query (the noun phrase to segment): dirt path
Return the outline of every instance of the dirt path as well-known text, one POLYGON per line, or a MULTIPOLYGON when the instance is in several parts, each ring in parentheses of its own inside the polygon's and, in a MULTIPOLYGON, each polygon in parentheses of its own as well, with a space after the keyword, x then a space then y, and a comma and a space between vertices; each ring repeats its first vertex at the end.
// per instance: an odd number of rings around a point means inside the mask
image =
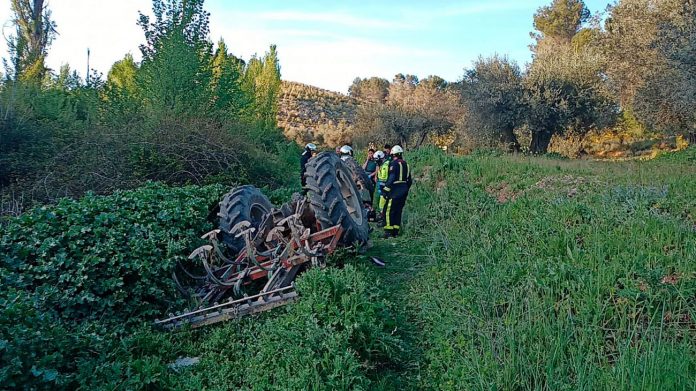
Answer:
POLYGON ((375 379, 379 389, 389 390, 402 389, 414 389, 418 388, 417 380, 423 358, 419 343, 423 338, 415 318, 415 308, 418 304, 417 299, 412 296, 412 284, 418 283, 418 276, 425 272, 435 262, 430 256, 422 253, 427 246, 407 236, 396 239, 381 239, 382 230, 376 230, 373 234, 373 246, 365 255, 370 256, 376 256, 386 262, 386 268, 372 267, 368 271, 379 279, 379 289, 381 294, 393 304, 392 312, 395 316, 397 321, 397 328, 395 332, 404 342, 404 349, 396 361, 401 362, 399 366, 380 370, 375 379))

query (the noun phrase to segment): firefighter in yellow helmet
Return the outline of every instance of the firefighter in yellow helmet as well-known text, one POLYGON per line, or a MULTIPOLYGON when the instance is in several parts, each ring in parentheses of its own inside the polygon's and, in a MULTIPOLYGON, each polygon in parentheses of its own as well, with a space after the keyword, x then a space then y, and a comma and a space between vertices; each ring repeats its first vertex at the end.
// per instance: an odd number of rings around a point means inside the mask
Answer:
POLYGON ((384 229, 386 238, 398 236, 400 229, 403 209, 405 205, 409 190, 412 184, 412 180, 410 170, 407 163, 403 159, 403 150, 400 146, 396 145, 391 149, 392 160, 389 164, 388 175, 385 185, 382 190, 382 194, 386 201, 386 204, 383 212, 385 219, 385 224, 384 229))

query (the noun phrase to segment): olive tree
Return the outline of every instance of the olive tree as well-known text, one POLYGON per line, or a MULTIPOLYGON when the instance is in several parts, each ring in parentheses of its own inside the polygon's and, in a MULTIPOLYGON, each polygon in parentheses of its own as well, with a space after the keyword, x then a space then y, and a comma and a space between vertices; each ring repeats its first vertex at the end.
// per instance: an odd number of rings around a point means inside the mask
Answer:
POLYGON ((481 57, 474 63, 474 67, 466 72, 459 86, 468 117, 463 130, 478 139, 488 140, 492 143, 502 143, 507 150, 516 152, 520 151, 520 145, 515 134, 514 130, 524 122, 525 105, 521 71, 518 65, 505 57, 496 56, 488 58, 481 57))
POLYGON ((589 50, 576 52, 572 47, 538 54, 524 79, 527 123, 531 133, 530 153, 545 153, 554 134, 562 134, 568 130, 578 133, 584 133, 594 128, 600 128, 610 125, 616 117, 618 109, 607 89, 601 73, 601 57, 589 50))
MULTIPOLYGON (((651 61, 635 61, 634 68, 627 72, 618 72, 625 68, 630 68, 628 54, 620 52, 609 52, 612 79, 625 99, 626 107, 632 110, 639 121, 651 129, 671 134, 684 134, 691 138, 696 132, 696 1, 664 1, 660 7, 641 9, 625 9, 625 4, 620 4, 614 11, 612 27, 631 25, 625 13, 630 11, 650 20, 643 31, 637 28, 633 33, 643 39, 630 42, 637 59, 645 58, 651 61)), ((608 30, 609 39, 617 39, 615 30, 608 30)))

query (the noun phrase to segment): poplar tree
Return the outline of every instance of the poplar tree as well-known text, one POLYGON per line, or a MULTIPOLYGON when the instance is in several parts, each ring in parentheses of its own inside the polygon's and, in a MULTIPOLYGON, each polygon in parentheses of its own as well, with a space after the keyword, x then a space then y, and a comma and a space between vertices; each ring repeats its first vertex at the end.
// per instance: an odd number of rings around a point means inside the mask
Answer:
POLYGON ((11 0, 12 20, 15 26, 15 34, 8 39, 8 43, 10 55, 10 62, 5 61, 7 77, 15 80, 41 82, 46 74, 45 58, 49 47, 56 34, 56 25, 51 18, 51 13, 44 0, 11 0))

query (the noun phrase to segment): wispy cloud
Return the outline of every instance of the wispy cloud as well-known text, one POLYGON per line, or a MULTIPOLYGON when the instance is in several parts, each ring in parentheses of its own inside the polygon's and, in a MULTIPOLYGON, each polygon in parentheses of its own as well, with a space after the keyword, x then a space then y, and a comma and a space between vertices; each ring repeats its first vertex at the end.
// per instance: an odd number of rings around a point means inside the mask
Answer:
POLYGON ((366 17, 361 13, 359 7, 352 11, 303 11, 285 10, 264 12, 246 15, 245 17, 265 22, 291 22, 321 24, 326 24, 345 27, 368 29, 412 29, 422 26, 424 22, 446 17, 456 17, 525 9, 539 2, 532 0, 498 0, 496 1, 475 1, 462 4, 432 3, 425 7, 412 8, 406 7, 398 8, 388 14, 366 17))
POLYGON ((539 0, 473 0, 475 1, 433 2, 416 6, 407 4, 380 12, 373 12, 368 15, 366 11, 359 6, 352 9, 336 9, 325 11, 283 9, 279 10, 251 13, 235 13, 236 18, 272 29, 279 23, 292 27, 296 30, 306 28, 313 29, 319 26, 324 31, 328 31, 327 26, 334 28, 339 27, 346 28, 364 33, 371 31, 388 31, 392 32, 405 31, 422 31, 433 28, 438 22, 449 23, 446 19, 528 9, 538 5, 539 0))
POLYGON ((287 22, 320 23, 344 26, 344 27, 361 28, 381 29, 408 28, 408 24, 393 20, 374 18, 365 18, 358 15, 346 12, 314 12, 292 11, 274 11, 261 13, 254 15, 258 19, 266 21, 287 22))
POLYGON ((528 9, 529 7, 539 3, 538 1, 522 0, 507 0, 499 1, 483 1, 471 2, 467 4, 459 4, 441 8, 439 9, 435 8, 430 15, 434 16, 462 16, 518 10, 528 9))

